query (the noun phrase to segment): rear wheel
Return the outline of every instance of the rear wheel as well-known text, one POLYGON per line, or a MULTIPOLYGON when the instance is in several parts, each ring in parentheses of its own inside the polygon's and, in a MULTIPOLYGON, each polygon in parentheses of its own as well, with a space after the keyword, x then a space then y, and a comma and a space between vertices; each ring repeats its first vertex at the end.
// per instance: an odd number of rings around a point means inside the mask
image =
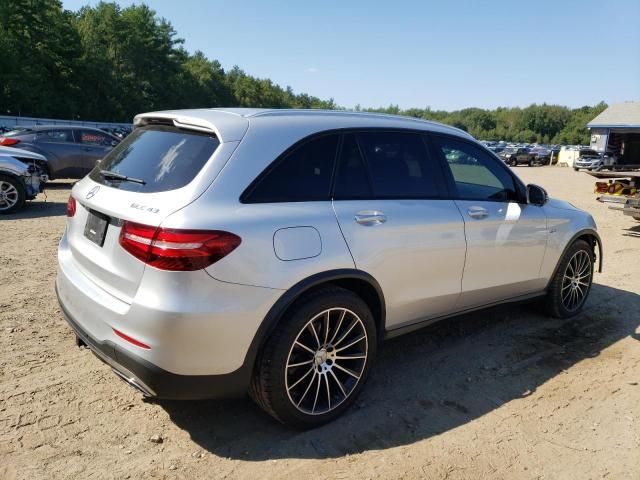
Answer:
POLYGON ((24 205, 26 197, 25 196, 25 192, 23 184, 17 179, 13 177, 5 175, 0 175, 0 214, 5 214, 12 213, 20 209, 24 205))
POLYGON ((250 394, 265 411, 283 423, 299 428, 310 428, 332 421, 349 408, 361 390, 376 352, 377 339, 374 319, 365 302, 350 291, 335 287, 318 290, 302 298, 293 305, 266 344, 258 360, 250 394))
POLYGON ((595 256, 592 247, 585 240, 577 240, 567 250, 561 259, 557 270, 550 283, 548 293, 545 299, 545 306, 548 313, 555 318, 569 318, 579 313, 588 297, 592 283, 595 256))

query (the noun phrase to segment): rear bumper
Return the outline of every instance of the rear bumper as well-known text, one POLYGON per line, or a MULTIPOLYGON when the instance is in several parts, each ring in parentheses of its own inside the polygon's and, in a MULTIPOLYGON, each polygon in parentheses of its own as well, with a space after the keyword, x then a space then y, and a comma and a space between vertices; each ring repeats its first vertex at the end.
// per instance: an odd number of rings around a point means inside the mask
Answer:
POLYGON ((80 340, 89 347, 96 356, 111 367, 118 376, 139 390, 146 396, 165 399, 193 399, 230 398, 243 396, 246 392, 250 381, 252 370, 250 365, 244 365, 236 371, 230 373, 217 375, 181 375, 169 372, 122 348, 108 340, 100 341, 91 336, 71 315, 62 302, 56 284, 56 292, 61 309, 66 320, 80 340))

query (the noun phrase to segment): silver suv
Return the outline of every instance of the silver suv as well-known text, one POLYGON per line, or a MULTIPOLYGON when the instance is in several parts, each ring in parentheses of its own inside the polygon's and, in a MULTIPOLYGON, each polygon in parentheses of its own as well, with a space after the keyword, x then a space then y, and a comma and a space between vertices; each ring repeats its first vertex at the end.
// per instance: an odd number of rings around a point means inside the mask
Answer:
POLYGON ((56 285, 60 305, 80 344, 86 344, 121 377, 148 396, 176 399, 215 398, 249 393, 267 412, 286 424, 308 428, 335 419, 352 404, 369 373, 379 342, 457 314, 497 304, 541 297, 551 316, 568 317, 579 313, 589 293, 597 255, 601 266, 601 244, 592 216, 563 201, 549 199, 541 187, 523 184, 505 164, 464 132, 444 125, 401 117, 363 113, 294 110, 206 109, 138 114, 133 133, 109 153, 90 175, 75 185, 69 198, 67 227, 59 247, 59 267, 56 285))

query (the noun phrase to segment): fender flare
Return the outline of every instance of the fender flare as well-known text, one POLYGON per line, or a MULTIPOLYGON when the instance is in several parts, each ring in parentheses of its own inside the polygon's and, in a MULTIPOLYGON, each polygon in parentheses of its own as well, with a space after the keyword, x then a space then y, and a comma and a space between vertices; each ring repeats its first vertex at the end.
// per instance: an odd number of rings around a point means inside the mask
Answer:
POLYGON ((569 247, 580 237, 587 235, 593 236, 595 238, 596 242, 595 242, 598 249, 598 273, 602 273, 603 269, 603 248, 601 239, 597 231, 591 228, 584 228, 575 233, 567 243, 564 248, 562 253, 559 258, 558 262, 554 269, 549 281, 550 282, 555 276, 559 267, 560 262, 565 255, 569 247))
POLYGON ((350 279, 363 280, 375 289, 380 302, 381 310, 380 326, 384 329, 386 308, 382 290, 378 282, 369 274, 363 271, 355 269, 337 269, 318 273, 310 276, 298 282, 283 293, 269 310, 257 330, 246 354, 243 366, 251 371, 260 350, 264 342, 271 334, 286 311, 301 295, 315 287, 332 281, 350 279))

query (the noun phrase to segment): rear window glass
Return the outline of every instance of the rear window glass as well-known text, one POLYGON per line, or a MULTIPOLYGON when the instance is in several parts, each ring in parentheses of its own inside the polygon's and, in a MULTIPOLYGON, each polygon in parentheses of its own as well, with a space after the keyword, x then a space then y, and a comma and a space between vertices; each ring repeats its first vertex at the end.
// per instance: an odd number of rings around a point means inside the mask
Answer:
POLYGON ((245 203, 265 203, 314 201, 329 200, 331 179, 335 160, 338 139, 338 135, 326 135, 309 141, 279 159, 269 168, 265 172, 254 185, 250 186, 241 200, 245 203))
POLYGON ((32 130, 27 128, 18 128, 11 130, 4 133, 0 133, 0 136, 10 137, 20 135, 27 134, 31 132, 32 132, 32 130))
POLYGON ((340 200, 372 198, 372 190, 368 176, 356 139, 355 134, 348 134, 344 136, 339 162, 338 171, 335 182, 334 191, 334 199, 340 200))
POLYGON ((196 132, 190 132, 167 126, 154 126, 135 129, 129 136, 115 147, 90 174, 90 178, 99 183, 124 190, 149 193, 173 190, 183 187, 192 181, 210 158, 219 145, 219 141, 213 135, 196 132), (103 171, 112 172, 145 182, 144 184, 120 180, 105 178, 103 171))
POLYGON ((53 143, 71 143, 75 140, 73 140, 72 130, 68 129, 64 129, 62 130, 52 130, 38 131, 36 137, 39 141, 53 143))
POLYGON ((425 145, 420 135, 412 133, 392 132, 365 132, 357 135, 364 154, 371 178, 374 197, 379 198, 430 198, 438 196, 438 188, 434 171, 430 163, 425 145))

